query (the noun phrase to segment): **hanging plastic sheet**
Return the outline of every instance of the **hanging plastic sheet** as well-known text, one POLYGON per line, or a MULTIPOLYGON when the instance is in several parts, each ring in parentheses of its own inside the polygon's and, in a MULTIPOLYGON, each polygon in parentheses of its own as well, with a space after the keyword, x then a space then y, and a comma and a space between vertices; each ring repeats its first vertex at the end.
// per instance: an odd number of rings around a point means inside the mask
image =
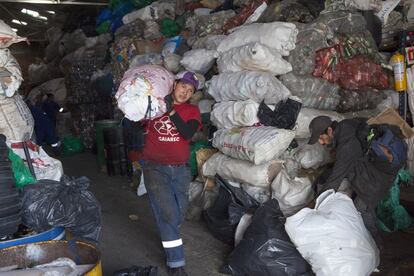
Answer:
POLYGON ((273 198, 258 208, 254 214, 250 225, 244 234, 243 238, 227 259, 226 263, 220 272, 233 275, 259 275, 264 276, 283 275, 287 276, 296 275, 311 275, 311 269, 309 265, 303 258, 297 250, 287 234, 284 227, 284 218, 277 201, 273 198))
POLYGON ((215 179, 216 183, 220 185, 219 195, 213 206, 204 212, 204 217, 207 223, 208 228, 216 238, 230 245, 234 244, 234 236, 237 225, 244 214, 250 210, 251 211, 257 208, 260 205, 244 191, 240 188, 234 187, 227 183, 227 181, 217 175, 215 179))

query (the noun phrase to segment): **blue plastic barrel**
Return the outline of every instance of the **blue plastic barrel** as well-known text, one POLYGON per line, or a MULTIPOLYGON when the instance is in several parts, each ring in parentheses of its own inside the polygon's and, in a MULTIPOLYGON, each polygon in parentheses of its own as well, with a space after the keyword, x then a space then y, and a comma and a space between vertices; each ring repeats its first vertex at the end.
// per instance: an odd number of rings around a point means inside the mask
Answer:
POLYGON ((44 232, 29 236, 11 240, 0 242, 0 249, 4 249, 10 247, 24 244, 40 242, 54 240, 63 240, 66 238, 65 233, 65 228, 63 227, 56 227, 51 229, 44 232))

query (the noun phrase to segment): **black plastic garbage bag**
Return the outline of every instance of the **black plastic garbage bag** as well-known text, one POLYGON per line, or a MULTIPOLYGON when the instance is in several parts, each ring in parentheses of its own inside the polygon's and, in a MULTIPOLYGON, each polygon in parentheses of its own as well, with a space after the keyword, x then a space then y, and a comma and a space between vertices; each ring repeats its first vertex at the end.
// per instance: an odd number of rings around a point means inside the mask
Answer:
POLYGON ((216 175, 216 181, 220 186, 219 194, 213 206, 208 209, 204 212, 204 217, 207 223, 208 228, 216 238, 228 244, 233 245, 234 243, 234 237, 237 226, 241 218, 246 212, 250 212, 256 209, 260 205, 257 201, 240 188, 234 187, 227 183, 228 182, 218 175, 216 175))
POLYGON ((154 266, 143 267, 137 266, 132 266, 132 267, 120 270, 113 273, 113 276, 157 276, 157 274, 158 268, 154 266))
POLYGON ((285 101, 280 101, 276 106, 274 112, 262 101, 259 107, 258 113, 258 117, 260 121, 260 123, 266 126, 272 126, 283 129, 291 129, 295 126, 298 115, 302 106, 302 103, 289 98, 285 101))
POLYGON ((60 182, 49 180, 41 180, 36 184, 26 186, 23 191, 22 214, 23 223, 27 226, 38 232, 45 231, 53 227, 61 226, 67 228, 75 237, 96 240, 97 242, 101 228, 101 208, 99 203, 92 193, 87 190, 89 183, 89 179, 85 177, 71 179, 67 176, 63 176, 60 182))
POLYGON ((276 199, 271 199, 258 208, 253 217, 250 225, 247 229, 241 241, 227 259, 225 264, 219 272, 233 275, 266 276, 281 275, 295 276, 302 275, 311 275, 311 267, 302 257, 290 239, 285 230, 284 224, 285 220, 276 199))

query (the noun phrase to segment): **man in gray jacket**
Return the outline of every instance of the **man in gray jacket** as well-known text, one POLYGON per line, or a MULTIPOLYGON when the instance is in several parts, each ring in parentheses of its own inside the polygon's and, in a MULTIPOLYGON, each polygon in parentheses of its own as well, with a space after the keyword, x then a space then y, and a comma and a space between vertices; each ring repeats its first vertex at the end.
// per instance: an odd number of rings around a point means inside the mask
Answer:
POLYGON ((398 171, 402 167, 403 162, 393 156, 389 149, 380 146, 382 151, 379 155, 374 152, 368 151, 367 134, 366 130, 368 125, 365 118, 361 118, 347 119, 340 122, 332 121, 328 116, 320 116, 313 119, 309 126, 311 137, 308 144, 313 144, 318 142, 322 145, 327 145, 332 151, 335 156, 335 162, 332 168, 324 173, 319 179, 316 184, 322 184, 322 189, 320 193, 329 189, 338 190, 345 179, 349 181, 353 194, 354 203, 356 207, 361 214, 365 225, 372 235, 380 248, 381 246, 381 239, 379 229, 377 228, 376 221, 375 209, 380 200, 386 196, 398 171))

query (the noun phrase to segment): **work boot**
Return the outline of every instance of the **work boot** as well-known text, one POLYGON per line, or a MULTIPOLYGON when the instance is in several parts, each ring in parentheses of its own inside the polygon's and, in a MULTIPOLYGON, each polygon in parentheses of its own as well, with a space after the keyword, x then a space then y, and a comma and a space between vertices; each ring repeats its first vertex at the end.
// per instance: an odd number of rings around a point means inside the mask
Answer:
POLYGON ((179 267, 175 268, 168 268, 168 275, 171 276, 187 276, 189 275, 185 272, 184 267, 179 267))

